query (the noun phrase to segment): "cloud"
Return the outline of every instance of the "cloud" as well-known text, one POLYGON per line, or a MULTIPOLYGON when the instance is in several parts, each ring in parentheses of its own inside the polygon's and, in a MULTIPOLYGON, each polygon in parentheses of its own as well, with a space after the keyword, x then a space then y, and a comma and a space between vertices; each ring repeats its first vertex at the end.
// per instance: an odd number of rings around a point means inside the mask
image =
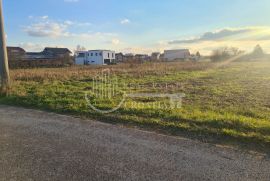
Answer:
POLYGON ((63 22, 65 23, 64 24, 71 26, 76 26, 81 27, 85 26, 85 27, 93 25, 91 23, 87 22, 80 22, 68 20, 67 20, 63 22))
POLYGON ((95 32, 78 33, 73 33, 67 32, 66 35, 63 36, 74 38, 89 39, 96 39, 94 38, 102 39, 106 39, 118 36, 117 34, 111 33, 95 32))
POLYGON ((126 24, 130 24, 132 22, 128 19, 124 19, 120 21, 120 24, 125 25, 126 24))
POLYGON ((33 43, 27 42, 29 43, 19 43, 19 47, 21 47, 26 50, 29 51, 38 51, 36 52, 41 51, 42 51, 43 48, 44 50, 45 45, 33 43))
POLYGON ((200 36, 201 37, 187 39, 175 40, 169 41, 169 44, 183 44, 198 43, 204 41, 218 41, 237 40, 235 41, 243 40, 243 41, 252 39, 257 40, 255 39, 259 40, 262 36, 267 35, 265 36, 270 36, 270 27, 244 27, 242 28, 226 28, 219 30, 218 30, 211 32, 207 32, 200 36))
POLYGON ((39 17, 29 16, 29 18, 32 22, 30 25, 26 26, 23 27, 23 31, 26 32, 29 36, 36 37, 58 37, 62 36, 67 35, 67 28, 73 23, 69 21, 61 22, 54 21, 49 19, 49 16, 43 16, 39 17))
POLYGON ((43 16, 41 17, 31 17, 31 21, 32 19, 33 21, 30 25, 26 26, 23 27, 23 31, 27 33, 29 36, 33 37, 46 38, 44 37, 53 38, 64 38, 62 37, 69 38, 95 38, 116 37, 117 35, 113 33, 93 32, 85 32, 79 33, 70 31, 71 28, 75 29, 82 26, 90 26, 93 24, 86 22, 79 22, 67 20, 65 21, 58 21, 52 20, 47 16, 43 16))
POLYGON ((24 30, 29 36, 36 37, 58 37, 62 36, 67 35, 67 34, 66 30, 68 25, 67 24, 63 24, 59 23, 46 21, 46 22, 35 23, 28 26, 24 28, 24 30))
POLYGON ((114 45, 117 45, 121 43, 119 39, 112 39, 111 43, 114 45))
POLYGON ((122 44, 122 43, 119 39, 115 38, 112 39, 104 42, 107 44, 110 44, 116 46, 122 44))
POLYGON ((49 18, 49 16, 47 15, 40 17, 45 20, 49 18))

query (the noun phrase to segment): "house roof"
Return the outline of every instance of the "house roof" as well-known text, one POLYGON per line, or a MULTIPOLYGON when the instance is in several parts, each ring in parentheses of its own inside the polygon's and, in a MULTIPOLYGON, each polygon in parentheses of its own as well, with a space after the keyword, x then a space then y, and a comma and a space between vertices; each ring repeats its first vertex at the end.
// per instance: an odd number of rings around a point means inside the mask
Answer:
POLYGON ((116 55, 119 55, 124 56, 124 54, 120 52, 121 53, 116 53, 116 55))
POLYGON ((29 60, 45 59, 52 59, 55 57, 52 55, 47 55, 42 52, 27 52, 24 57, 24 59, 29 60))
POLYGON ((23 48, 19 47, 7 47, 7 50, 10 51, 15 51, 26 52, 23 48))
POLYGON ((100 50, 96 49, 98 50, 89 50, 89 52, 90 52, 103 51, 101 52, 106 51, 115 52, 111 50, 99 49, 100 50))
POLYGON ((27 52, 26 55, 43 55, 43 53, 41 52, 27 52))
POLYGON ((189 49, 175 49, 173 50, 166 50, 163 52, 189 52, 189 49))
POLYGON ((60 54, 73 53, 67 48, 53 48, 47 47, 43 50, 45 51, 49 51, 52 52, 56 54, 60 54))

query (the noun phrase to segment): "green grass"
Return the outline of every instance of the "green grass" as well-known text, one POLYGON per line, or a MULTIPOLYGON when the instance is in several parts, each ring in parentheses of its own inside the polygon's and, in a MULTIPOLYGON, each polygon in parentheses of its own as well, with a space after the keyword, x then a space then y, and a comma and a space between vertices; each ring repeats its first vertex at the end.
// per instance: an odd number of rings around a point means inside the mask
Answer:
MULTIPOLYGON (((131 90, 132 93, 144 92, 167 93, 185 93, 186 96, 183 101, 183 107, 180 109, 163 109, 147 107, 142 108, 131 106, 135 103, 147 104, 151 105, 154 103, 168 103, 169 100, 163 99, 127 99, 126 104, 114 113, 106 114, 100 114, 90 109, 84 97, 84 93, 92 89, 92 85, 93 78, 101 68, 75 68, 47 69, 17 70, 11 71, 13 83, 10 95, 7 97, 0 97, 0 103, 4 104, 22 106, 85 117, 107 122, 112 123, 129 125, 173 135, 178 135, 191 137, 209 142, 224 144, 232 144, 259 150, 270 150, 270 61, 264 61, 260 62, 234 62, 228 65, 215 69, 211 63, 205 65, 200 63, 189 65, 188 63, 170 66, 165 64, 139 65, 139 68, 133 65, 125 68, 128 71, 121 71, 123 67, 118 66, 110 67, 118 79, 122 83, 130 83, 141 86, 131 90), (166 84, 170 86, 166 90, 164 87, 166 84), (60 72, 64 75, 62 76, 55 72, 60 72), (153 83, 160 86, 153 87, 153 83)), ((116 105, 120 100, 108 101, 95 98, 98 103, 97 106, 102 109, 109 109, 116 105)))

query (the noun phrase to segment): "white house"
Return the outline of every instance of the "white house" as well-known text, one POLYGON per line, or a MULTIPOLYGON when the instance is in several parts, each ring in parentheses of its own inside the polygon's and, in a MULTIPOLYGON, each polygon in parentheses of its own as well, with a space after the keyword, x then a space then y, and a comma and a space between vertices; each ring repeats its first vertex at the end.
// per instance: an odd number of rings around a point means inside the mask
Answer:
POLYGON ((76 52, 75 60, 75 64, 78 65, 107 65, 112 63, 115 62, 115 53, 114 51, 106 50, 91 50, 87 51, 80 51, 76 52))
POLYGON ((180 59, 185 60, 185 59, 189 59, 190 55, 191 55, 189 50, 187 49, 179 49, 175 50, 165 50, 164 53, 164 59, 168 61, 171 61, 180 59))

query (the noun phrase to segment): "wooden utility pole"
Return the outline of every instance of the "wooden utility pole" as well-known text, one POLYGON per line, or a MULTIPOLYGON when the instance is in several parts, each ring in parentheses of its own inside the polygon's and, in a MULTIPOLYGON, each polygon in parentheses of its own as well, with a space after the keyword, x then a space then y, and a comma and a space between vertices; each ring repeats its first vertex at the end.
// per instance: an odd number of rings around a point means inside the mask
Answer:
POLYGON ((0 79, 1 93, 3 94, 7 94, 9 89, 10 83, 9 71, 8 60, 6 42, 6 35, 4 29, 4 22, 2 4, 2 0, 0 0, 0 79))

